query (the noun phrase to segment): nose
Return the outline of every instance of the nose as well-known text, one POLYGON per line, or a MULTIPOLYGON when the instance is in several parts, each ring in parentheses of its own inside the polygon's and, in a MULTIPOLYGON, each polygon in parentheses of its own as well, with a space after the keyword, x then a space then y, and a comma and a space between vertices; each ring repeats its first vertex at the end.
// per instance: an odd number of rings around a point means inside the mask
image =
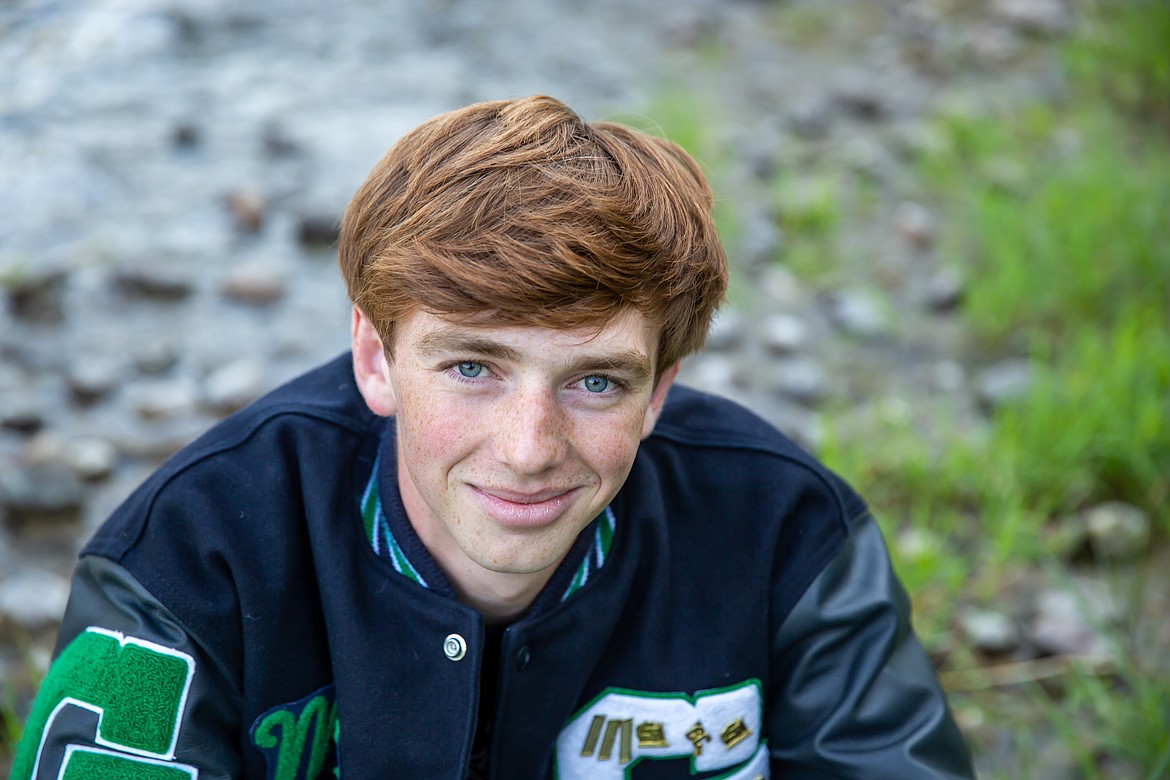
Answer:
POLYGON ((516 473, 523 475, 539 475, 563 462, 567 452, 567 418, 555 395, 544 388, 527 390, 518 389, 512 393, 497 422, 496 435, 498 457, 516 473))

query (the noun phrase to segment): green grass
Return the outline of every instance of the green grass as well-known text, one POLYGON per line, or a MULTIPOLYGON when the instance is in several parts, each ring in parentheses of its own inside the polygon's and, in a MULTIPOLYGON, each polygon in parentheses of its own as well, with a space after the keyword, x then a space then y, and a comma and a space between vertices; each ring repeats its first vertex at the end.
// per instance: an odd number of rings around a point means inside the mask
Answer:
POLYGON ((1170 5, 1161 0, 1096 0, 1086 6, 1081 34, 1064 49, 1064 58, 1070 77, 1085 85, 1141 123, 1165 128, 1170 120, 1170 5))
POLYGON ((1038 109, 1014 126, 1009 116, 951 121, 946 126, 954 141, 949 154, 926 162, 924 176, 951 200, 955 221, 949 261, 967 268, 972 282, 962 315, 975 335, 990 349, 1022 350, 1030 357, 1037 380, 1028 398, 999 410, 982 457, 990 458, 979 500, 984 503, 1000 492, 1021 500, 1028 509, 1047 516, 1076 510, 1088 502, 1114 498, 1132 502, 1158 515, 1164 529, 1170 530, 1164 504, 1170 493, 1170 243, 1164 239, 1170 205, 1170 148, 1160 138, 1133 140, 1129 130, 1093 109, 1062 117, 1038 109), (996 161, 1017 160, 1027 174, 1017 190, 979 173, 996 161))
MULTIPOLYGON (((975 343, 972 352, 990 360, 1013 355, 1027 358, 1035 381, 1025 396, 995 409, 979 431, 927 430, 920 419, 887 419, 880 435, 830 430, 821 455, 866 494, 884 520, 895 565, 915 598, 915 619, 928 648, 942 650, 956 603, 995 604, 1003 578, 1020 569, 1041 570, 1075 588, 1045 545, 1062 517, 1102 501, 1119 500, 1139 506, 1153 518, 1156 545, 1170 535, 1170 172, 1170 5, 1136 1, 1086 6, 1082 30, 1061 52, 1072 86, 1063 100, 1000 111, 951 110, 935 120, 944 144, 920 160, 918 187, 944 213, 943 261, 961 269, 970 281, 960 314, 975 343)), ((1170 674, 1158 649, 1138 648, 1136 624, 1108 625, 1098 620, 1098 630, 1113 645, 1113 669, 1071 667, 1057 679, 987 694, 961 694, 958 699, 985 708, 987 718, 1017 734, 1009 777, 1031 777, 1044 761, 1043 733, 1061 742, 1084 778, 1165 777, 1170 773, 1170 674)), ((950 654, 947 669, 978 672, 979 659, 961 649, 950 654)), ((1138 589, 1131 600, 1140 606, 1145 590, 1138 589)))

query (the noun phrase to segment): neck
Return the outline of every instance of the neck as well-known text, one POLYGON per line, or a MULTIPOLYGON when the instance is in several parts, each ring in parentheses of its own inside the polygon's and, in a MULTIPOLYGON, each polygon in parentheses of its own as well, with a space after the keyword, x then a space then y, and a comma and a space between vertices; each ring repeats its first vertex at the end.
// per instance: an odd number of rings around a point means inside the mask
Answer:
POLYGON ((479 611, 487 625, 506 625, 518 619, 531 605, 550 578, 557 567, 530 574, 500 573, 481 568, 471 563, 467 571, 444 571, 461 602, 479 611))

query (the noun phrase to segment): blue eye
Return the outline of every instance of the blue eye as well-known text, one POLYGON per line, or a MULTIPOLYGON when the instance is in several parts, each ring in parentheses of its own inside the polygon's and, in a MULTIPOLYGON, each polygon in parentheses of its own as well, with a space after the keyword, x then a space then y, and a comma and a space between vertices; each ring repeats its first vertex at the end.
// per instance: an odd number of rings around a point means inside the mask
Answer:
POLYGON ((485 369, 483 364, 475 362, 464 362, 457 364, 456 368, 460 375, 467 378, 475 378, 480 376, 484 373, 485 369))
POLYGON ((602 393, 609 389, 611 383, 609 379, 602 376, 592 375, 584 378, 582 384, 587 391, 591 393, 602 393))

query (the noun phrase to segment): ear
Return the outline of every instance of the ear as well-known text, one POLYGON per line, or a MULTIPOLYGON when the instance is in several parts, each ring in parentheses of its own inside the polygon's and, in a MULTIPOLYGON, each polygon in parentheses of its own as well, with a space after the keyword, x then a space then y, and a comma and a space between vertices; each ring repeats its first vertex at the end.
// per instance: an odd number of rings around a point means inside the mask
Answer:
POLYGON ((642 433, 643 439, 650 435, 662 411, 668 392, 679 372, 680 363, 676 362, 662 373, 653 391, 643 424, 642 433))
POLYGON ((354 305, 352 325, 352 350, 354 374, 358 388, 370 410, 379 416, 393 416, 397 410, 397 405, 390 373, 389 362, 381 339, 371 322, 358 307, 354 305))

